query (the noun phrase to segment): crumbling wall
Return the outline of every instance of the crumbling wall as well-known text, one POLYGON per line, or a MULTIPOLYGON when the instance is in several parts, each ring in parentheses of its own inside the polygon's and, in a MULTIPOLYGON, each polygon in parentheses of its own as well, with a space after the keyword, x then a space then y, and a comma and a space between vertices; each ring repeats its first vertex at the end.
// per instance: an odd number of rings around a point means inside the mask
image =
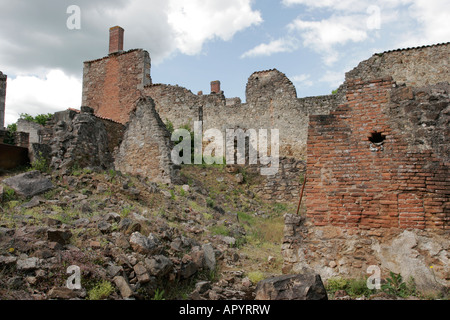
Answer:
POLYGON ((155 105, 153 101, 150 97, 141 98, 137 103, 135 111, 131 115, 121 146, 115 156, 115 169, 122 172, 141 176, 154 182, 169 183, 174 183, 176 180, 176 168, 171 159, 171 153, 173 145, 170 140, 170 134, 155 109, 155 105))
POLYGON ((5 126, 5 106, 6 92, 7 76, 5 75, 0 71, 0 130, 4 128, 5 126))
POLYGON ((52 132, 50 141, 51 151, 50 157, 51 161, 50 165, 52 169, 65 171, 70 170, 75 167, 83 168, 87 167, 92 168, 97 168, 103 170, 112 168, 113 164, 113 159, 108 147, 109 143, 107 131, 102 121, 93 114, 93 109, 86 107, 82 107, 80 113, 70 110, 59 112, 56 113, 48 125, 52 128, 52 132))
POLYGON ((145 86, 145 93, 152 97, 155 102, 156 109, 163 121, 172 123, 175 129, 187 124, 192 130, 194 121, 203 120, 203 131, 214 128, 220 130, 225 138, 226 129, 267 129, 270 134, 270 129, 278 129, 280 134, 280 168, 276 175, 264 177, 259 187, 254 190, 264 198, 280 201, 291 201, 298 199, 299 186, 304 170, 304 164, 301 160, 306 153, 307 125, 311 113, 326 114, 335 107, 342 98, 342 94, 298 99, 294 85, 284 74, 274 69, 254 73, 249 78, 246 89, 246 103, 241 103, 238 98, 227 99, 222 91, 205 95, 201 94, 197 95, 182 87, 158 84, 145 86))
POLYGON ((147 51, 139 49, 123 52, 118 52, 112 53, 101 59, 84 62, 82 105, 90 107, 94 109, 95 114, 124 124, 128 121, 130 113, 134 107, 135 103, 141 95, 144 87, 151 83, 150 72, 150 57, 147 51))
POLYGON ((155 84, 144 87, 144 95, 152 97, 153 101, 154 101, 156 110, 162 120, 166 123, 170 121, 176 129, 186 125, 193 129, 193 122, 201 120, 200 117, 202 105, 200 97, 194 94, 188 89, 178 86, 159 84, 155 84))
POLYGON ((40 132, 43 128, 44 126, 35 122, 24 120, 26 119, 19 119, 17 122, 17 131, 20 132, 25 132, 29 133, 29 143, 40 143, 40 132))
POLYGON ((308 115, 303 107, 298 102, 295 86, 292 83, 284 74, 274 68, 273 70, 256 72, 249 77, 246 87, 246 103, 238 105, 229 106, 219 105, 208 105, 203 108, 204 129, 215 128, 222 130, 238 128, 259 130, 260 129, 278 129, 280 134, 280 156, 300 159, 305 153, 308 115))
POLYGON ((241 103, 239 98, 226 98, 223 91, 206 95, 196 95, 183 87, 157 84, 144 87, 145 94, 153 98, 157 111, 164 122, 170 121, 176 129, 186 124, 193 129, 193 121, 203 120, 203 130, 214 128, 221 130, 225 136, 225 130, 238 128, 247 129, 278 129, 280 133, 280 155, 299 159, 305 156, 308 118, 308 114, 326 114, 336 106, 336 101, 342 96, 336 95, 298 99, 294 85, 285 75, 274 68, 273 70, 256 72, 250 76, 246 88, 246 103, 241 103))
POLYGON ((438 44, 414 48, 394 50, 376 54, 367 60, 363 61, 355 68, 346 74, 346 80, 356 79, 367 80, 383 78, 391 76, 398 85, 405 84, 412 87, 420 87, 441 82, 448 82, 450 77, 449 70, 450 43, 438 44))
POLYGON ((387 278, 389 270, 401 274, 406 278, 413 276, 421 289, 432 290, 448 284, 449 274, 448 251, 450 244, 448 240, 450 215, 449 201, 450 191, 448 154, 440 150, 448 145, 449 97, 449 84, 441 84, 420 88, 398 87, 390 77, 376 80, 363 81, 359 80, 347 81, 347 102, 326 116, 310 116, 308 143, 306 198, 307 213, 305 217, 286 216, 285 240, 282 249, 285 260, 285 271, 291 270, 298 271, 307 268, 314 269, 325 278, 337 275, 364 276, 369 265, 379 265, 387 278))
POLYGON ((108 149, 111 154, 114 154, 119 147, 123 139, 125 132, 126 127, 120 123, 114 121, 109 119, 103 118, 99 118, 99 119, 103 124, 107 133, 108 141, 108 149))
POLYGON ((449 97, 450 87, 448 82, 444 82, 434 85, 416 88, 402 86, 392 90, 390 103, 388 113, 391 124, 395 128, 405 134, 409 152, 432 150, 434 154, 445 162, 450 162, 450 102, 449 97))

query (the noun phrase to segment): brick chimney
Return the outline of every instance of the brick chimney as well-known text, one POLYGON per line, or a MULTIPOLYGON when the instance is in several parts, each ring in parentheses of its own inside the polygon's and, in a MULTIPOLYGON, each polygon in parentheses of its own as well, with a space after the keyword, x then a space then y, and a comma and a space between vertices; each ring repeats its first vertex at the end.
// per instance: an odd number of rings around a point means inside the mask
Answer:
POLYGON ((110 54, 123 51, 124 30, 124 29, 118 26, 117 26, 110 28, 109 33, 110 33, 109 46, 109 54, 110 54))
POLYGON ((220 83, 220 81, 212 81, 211 84, 211 93, 217 93, 217 94, 221 92, 220 83))

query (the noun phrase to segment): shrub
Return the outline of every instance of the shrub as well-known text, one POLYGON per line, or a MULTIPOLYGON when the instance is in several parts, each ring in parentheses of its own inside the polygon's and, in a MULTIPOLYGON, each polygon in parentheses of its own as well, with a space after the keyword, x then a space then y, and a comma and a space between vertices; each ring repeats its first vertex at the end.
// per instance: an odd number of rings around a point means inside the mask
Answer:
POLYGON ((112 285, 109 281, 103 280, 96 285, 89 291, 88 296, 88 300, 102 300, 108 298, 114 291, 114 289, 112 285))
POLYGON ((380 287, 383 291, 389 294, 401 297, 406 297, 412 295, 416 293, 415 283, 413 278, 411 276, 407 283, 404 282, 401 274, 397 274, 391 271, 390 273, 390 277, 386 279, 387 283, 384 284, 380 287))
POLYGON ((48 170, 48 164, 46 159, 43 155, 41 151, 40 150, 39 154, 33 162, 32 165, 31 164, 33 170, 37 170, 43 172, 47 172, 48 170))
POLYGON ((6 202, 13 201, 17 199, 16 194, 14 190, 15 189, 8 188, 10 187, 5 187, 3 191, 3 201, 6 202))
POLYGON ((11 124, 7 126, 7 133, 4 139, 3 143, 5 144, 14 145, 15 143, 15 139, 14 134, 17 130, 17 124, 11 124))
POLYGON ((20 119, 23 119, 28 121, 37 123, 41 125, 45 126, 48 120, 49 120, 54 116, 50 113, 46 114, 40 114, 34 117, 26 113, 21 113, 20 115, 20 119))

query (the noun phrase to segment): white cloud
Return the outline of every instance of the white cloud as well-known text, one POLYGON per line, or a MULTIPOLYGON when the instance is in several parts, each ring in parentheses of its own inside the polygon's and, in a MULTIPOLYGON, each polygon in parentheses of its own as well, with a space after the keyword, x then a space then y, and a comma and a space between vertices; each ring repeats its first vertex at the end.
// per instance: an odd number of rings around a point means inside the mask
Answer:
POLYGON ((337 45, 343 45, 349 42, 360 42, 366 40, 368 37, 368 33, 366 32, 364 18, 360 15, 354 15, 350 16, 332 16, 331 18, 318 21, 306 21, 298 18, 288 25, 290 31, 295 31, 303 40, 303 45, 310 48, 323 55, 323 59, 326 64, 330 65, 337 61, 339 57, 338 52, 333 48, 337 45))
POLYGON ((415 0, 409 8, 408 14, 419 24, 419 29, 411 32, 407 32, 403 38, 402 46, 414 46, 430 44, 442 42, 448 42, 450 39, 450 2, 447 0, 415 0))
POLYGON ((266 44, 264 43, 257 46, 241 55, 241 58, 261 56, 269 56, 276 53, 291 52, 295 51, 299 47, 299 43, 297 39, 293 37, 288 37, 274 40, 266 44))
POLYGON ((311 76, 310 74, 299 74, 301 75, 297 75, 290 77, 290 80, 296 84, 300 86, 306 87, 310 87, 314 84, 313 81, 310 80, 311 76))
POLYGON ((337 88, 344 82, 345 78, 345 72, 339 71, 340 72, 332 71, 328 71, 318 80, 321 82, 327 83, 328 84, 330 88, 335 89, 337 88))
POLYGON ((48 113, 52 113, 70 108, 79 108, 81 101, 81 93, 82 85, 79 79, 65 75, 61 70, 50 70, 44 79, 34 76, 19 76, 13 79, 8 76, 7 85, 5 119, 6 125, 13 123, 16 121, 21 113, 27 113, 34 116, 39 114, 48 113))
POLYGON ((153 63, 158 63, 180 52, 192 55, 201 53, 204 45, 208 41, 219 39, 225 41, 231 40, 236 33, 263 22, 260 12, 252 8, 253 0, 110 0, 79 0, 75 2, 81 8, 81 30, 69 30, 65 21, 70 17, 66 12, 67 7, 74 2, 70 0, 43 0, 39 1, 31 1, 25 5, 18 1, 8 2, 0 1, 0 48, 0 70, 10 75, 16 75, 23 72, 36 74, 37 65, 46 69, 59 68, 72 74, 81 74, 80 62, 108 55, 108 28, 120 24, 125 30, 124 49, 144 48, 150 52, 153 63))
POLYGON ((227 41, 231 39, 236 33, 253 25, 257 25, 263 21, 260 12, 252 10, 250 0, 233 0, 225 1, 221 0, 213 1, 191 0, 170 0, 168 11, 168 23, 174 30, 176 46, 183 53, 191 55, 201 52, 202 46, 205 41, 217 38, 227 41))
POLYGON ((342 0, 338 1, 332 0, 283 0, 282 3, 287 6, 299 5, 303 5, 311 9, 321 9, 326 8, 335 10, 344 10, 348 12, 360 11, 363 6, 367 4, 367 1, 351 0, 342 0))

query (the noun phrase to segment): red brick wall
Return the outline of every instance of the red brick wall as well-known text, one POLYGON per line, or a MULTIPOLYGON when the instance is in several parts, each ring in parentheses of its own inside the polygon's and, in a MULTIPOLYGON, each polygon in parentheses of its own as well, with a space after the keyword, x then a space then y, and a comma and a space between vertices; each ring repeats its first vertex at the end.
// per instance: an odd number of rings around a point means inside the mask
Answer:
POLYGON ((124 124, 129 120, 129 115, 140 96, 144 86, 151 83, 150 74, 150 58, 148 52, 143 50, 138 49, 122 53, 115 53, 101 59, 90 61, 84 63, 83 86, 83 106, 88 106, 94 109, 95 114, 101 117, 105 117, 124 124))
POLYGON ((328 116, 311 116, 308 135, 307 150, 307 178, 306 197, 307 215, 316 226, 332 225, 347 228, 359 228, 363 229, 389 227, 422 229, 437 228, 449 230, 449 210, 448 206, 450 189, 449 172, 449 163, 436 156, 432 150, 422 150, 418 148, 411 148, 403 132, 393 125, 394 119, 389 118, 390 93, 394 84, 391 78, 365 82, 354 80, 348 82, 347 104, 341 105, 328 116), (372 150, 368 138, 374 130, 386 136, 383 146, 384 150, 376 151, 372 150))

